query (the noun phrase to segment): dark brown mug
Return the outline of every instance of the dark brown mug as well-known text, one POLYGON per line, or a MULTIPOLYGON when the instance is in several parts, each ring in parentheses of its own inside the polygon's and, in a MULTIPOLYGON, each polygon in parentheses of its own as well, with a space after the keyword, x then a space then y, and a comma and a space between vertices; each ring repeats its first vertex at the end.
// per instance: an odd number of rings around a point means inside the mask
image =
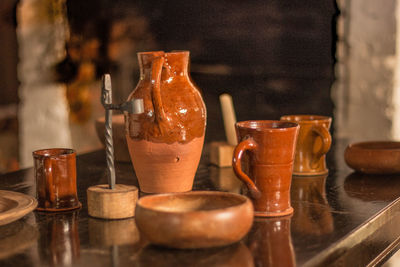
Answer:
POLYGON ((37 210, 42 211, 64 211, 76 209, 81 207, 81 204, 78 199, 76 181, 76 154, 73 149, 59 148, 48 149, 38 150, 33 152, 34 164, 34 170, 36 181, 37 195, 38 205, 37 210))
POLYGON ((329 151, 331 144, 331 136, 329 130, 332 118, 326 116, 312 115, 287 115, 281 117, 281 121, 288 121, 298 123, 300 128, 296 150, 293 172, 294 175, 308 176, 313 175, 322 175, 328 173, 326 165, 325 155, 329 151))
POLYGON ((284 216, 292 213, 293 209, 290 204, 290 189, 295 149, 299 126, 295 123, 289 122, 262 120, 257 121, 242 121, 235 124, 238 141, 233 157, 233 165, 234 171, 238 178, 244 182, 249 190, 249 196, 253 201, 255 212, 255 216, 264 216, 268 217, 277 216, 284 216))

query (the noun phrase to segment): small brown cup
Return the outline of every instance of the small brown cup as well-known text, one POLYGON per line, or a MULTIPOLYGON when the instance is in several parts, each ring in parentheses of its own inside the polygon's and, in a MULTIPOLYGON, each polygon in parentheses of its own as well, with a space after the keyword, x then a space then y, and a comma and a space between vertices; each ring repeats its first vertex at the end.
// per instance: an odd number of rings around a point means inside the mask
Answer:
POLYGON ((293 174, 301 176, 320 175, 328 173, 326 165, 325 155, 329 151, 331 144, 331 137, 329 130, 331 123, 332 117, 312 115, 288 115, 281 117, 281 121, 288 121, 297 123, 300 125, 300 129, 296 149, 296 153, 294 163, 293 174))
POLYGON ((242 180, 247 186, 249 190, 249 196, 253 202, 256 216, 270 217, 287 215, 293 213, 293 209, 290 204, 290 189, 295 149, 299 126, 295 123, 289 122, 261 120, 259 121, 247 121, 239 122, 235 124, 238 141, 233 157, 233 169, 238 178, 242 180))
POLYGON ((64 211, 76 209, 81 207, 81 203, 79 201, 77 196, 76 175, 76 154, 73 149, 57 148, 48 149, 38 150, 33 152, 34 164, 34 170, 36 181, 38 206, 36 209, 39 211, 64 211))

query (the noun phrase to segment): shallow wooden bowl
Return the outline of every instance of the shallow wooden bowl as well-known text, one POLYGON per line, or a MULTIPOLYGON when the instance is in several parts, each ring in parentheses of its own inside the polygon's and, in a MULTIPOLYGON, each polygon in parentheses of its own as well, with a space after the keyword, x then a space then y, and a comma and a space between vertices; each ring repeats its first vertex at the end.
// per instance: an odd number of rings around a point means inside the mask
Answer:
POLYGON ((136 208, 136 220, 137 226, 141 234, 150 242, 154 244, 174 248, 205 248, 222 246, 234 243, 242 239, 250 229, 253 221, 253 207, 251 202, 247 197, 237 194, 224 192, 202 191, 193 191, 195 192, 178 193, 174 193, 146 196, 139 199, 136 208))
POLYGON ((12 191, 0 190, 0 226, 10 223, 19 219, 35 209, 37 205, 36 199, 30 196, 20 193, 12 191))
POLYGON ((364 142, 351 144, 346 148, 344 156, 346 164, 351 168, 359 172, 370 174, 391 174, 400 173, 400 142, 386 141, 371 141, 369 142, 364 142))
MULTIPOLYGON (((130 162, 130 157, 126 141, 125 132, 125 127, 124 114, 118 114, 112 116, 113 139, 114 149, 114 157, 116 161, 123 162, 130 162)), ((105 146, 105 117, 101 117, 96 120, 95 125, 96 131, 99 139, 105 146)))

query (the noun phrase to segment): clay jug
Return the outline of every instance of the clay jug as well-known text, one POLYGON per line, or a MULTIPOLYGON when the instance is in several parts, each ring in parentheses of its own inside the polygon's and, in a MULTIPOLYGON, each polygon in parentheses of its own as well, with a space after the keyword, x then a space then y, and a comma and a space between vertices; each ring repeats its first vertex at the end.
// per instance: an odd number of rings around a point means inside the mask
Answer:
POLYGON ((125 124, 127 144, 141 191, 148 193, 182 192, 191 190, 203 147, 206 123, 206 108, 199 90, 192 82, 188 72, 189 52, 185 51, 166 53, 162 51, 137 53, 140 67, 140 80, 137 86, 127 99, 142 98, 144 103, 144 114, 125 114, 125 124))

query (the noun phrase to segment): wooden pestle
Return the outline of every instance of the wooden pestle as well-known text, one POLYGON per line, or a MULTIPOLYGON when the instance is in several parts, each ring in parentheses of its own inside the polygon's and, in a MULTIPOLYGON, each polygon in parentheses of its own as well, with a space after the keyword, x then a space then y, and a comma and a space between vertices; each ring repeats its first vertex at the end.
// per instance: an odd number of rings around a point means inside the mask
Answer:
POLYGON ((220 101, 226 138, 226 142, 212 142, 210 145, 210 162, 220 167, 228 167, 232 166, 232 161, 233 151, 237 143, 235 128, 236 118, 233 105, 232 97, 228 94, 223 94, 219 96, 220 101))
POLYGON ((220 101, 225 130, 226 138, 229 145, 236 146, 237 144, 237 140, 236 136, 235 129, 236 118, 233 105, 232 97, 228 94, 224 94, 220 95, 219 100, 220 98, 220 101))

